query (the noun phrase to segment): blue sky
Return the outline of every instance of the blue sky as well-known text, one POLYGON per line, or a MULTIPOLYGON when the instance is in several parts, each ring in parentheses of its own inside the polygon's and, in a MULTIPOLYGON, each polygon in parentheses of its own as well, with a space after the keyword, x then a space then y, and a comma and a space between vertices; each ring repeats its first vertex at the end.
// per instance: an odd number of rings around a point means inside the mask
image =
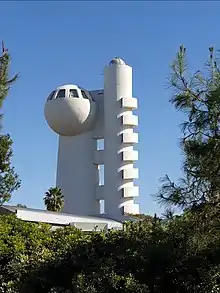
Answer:
POLYGON ((220 2, 208 2, 192 1, 180 2, 176 1, 132 2, 106 2, 102 1, 92 2, 65 2, 41 1, 37 2, 27 1, 19 2, 5 1, 0 4, 1 13, 0 22, 0 39, 4 39, 12 57, 11 72, 20 72, 20 78, 13 87, 4 105, 4 131, 10 133, 14 141, 14 154, 13 163, 22 181, 22 187, 13 196, 11 204, 23 203, 30 207, 43 208, 43 197, 46 190, 55 184, 57 148, 57 136, 48 128, 43 115, 44 104, 47 96, 57 86, 68 83, 79 84, 88 89, 94 89, 101 88, 103 83, 103 67, 115 56, 120 56, 133 67, 134 96, 139 98, 139 124, 140 142, 138 146, 140 159, 138 165, 140 172, 140 196, 141 212, 151 214, 155 212, 160 213, 162 210, 151 196, 157 191, 159 178, 167 172, 175 181, 180 175, 181 157, 178 145, 178 140, 180 136, 179 125, 183 118, 180 114, 176 112, 168 101, 172 92, 166 88, 167 78, 170 72, 169 65, 175 56, 180 44, 184 44, 188 49, 190 65, 193 71, 199 69, 208 56, 208 46, 213 45, 220 48, 220 41, 218 32, 220 25, 220 2))

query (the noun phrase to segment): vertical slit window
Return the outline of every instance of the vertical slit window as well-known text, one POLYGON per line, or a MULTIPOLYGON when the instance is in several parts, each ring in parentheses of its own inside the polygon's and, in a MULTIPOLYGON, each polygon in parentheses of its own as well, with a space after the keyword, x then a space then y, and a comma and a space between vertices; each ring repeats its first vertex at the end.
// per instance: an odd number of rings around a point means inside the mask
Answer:
POLYGON ((100 203, 100 214, 104 214, 105 212, 105 201, 104 200, 100 200, 99 205, 100 203))
POLYGON ((97 139, 96 142, 97 143, 96 146, 96 150, 104 150, 104 139, 97 139))
POLYGON ((99 165, 99 186, 103 186, 104 184, 104 165, 99 165))

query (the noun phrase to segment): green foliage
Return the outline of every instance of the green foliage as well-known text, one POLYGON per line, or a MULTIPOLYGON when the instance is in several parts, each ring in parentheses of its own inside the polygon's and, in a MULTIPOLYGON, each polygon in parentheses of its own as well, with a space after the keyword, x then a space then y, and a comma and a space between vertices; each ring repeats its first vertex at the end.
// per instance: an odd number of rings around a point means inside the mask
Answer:
MULTIPOLYGON (((124 231, 111 231, 107 233, 94 233, 90 235, 84 235, 80 234, 79 241, 75 241, 78 236, 74 235, 75 240, 68 247, 66 238, 63 242, 65 248, 53 258, 36 267, 22 283, 22 292, 27 293, 70 292, 68 293, 78 292, 82 293, 86 292, 95 293, 117 292, 164 293, 168 292, 172 293, 193 292, 203 293, 216 292, 220 284, 219 280, 220 254, 220 233, 219 229, 220 219, 219 207, 208 204, 193 211, 187 211, 181 216, 177 216, 168 221, 164 222, 155 217, 152 221, 147 220, 133 223, 126 223, 124 231)), ((63 235, 69 232, 65 231, 58 231, 63 235)))
POLYGON ((219 126, 220 108, 220 73, 219 60, 215 55, 214 47, 209 47, 209 58, 205 65, 205 69, 196 71, 193 75, 189 73, 186 53, 186 49, 181 45, 179 51, 171 67, 172 71, 170 79, 170 84, 173 89, 173 95, 170 101, 178 111, 185 113, 186 120, 182 125, 182 135, 181 148, 184 156, 183 169, 183 177, 176 183, 172 182, 168 175, 163 178, 161 187, 157 195, 160 203, 167 205, 173 205, 183 208, 198 205, 207 202, 219 200, 220 184, 219 175, 220 177, 220 130, 219 126))
POLYGON ((32 223, 27 223, 17 219, 13 216, 1 216, 0 219, 0 288, 0 292, 16 292, 18 282, 19 282, 21 275, 25 273, 25 269, 27 264, 34 262, 39 261, 39 263, 51 256, 50 250, 46 246, 46 241, 49 234, 49 228, 45 225, 40 225, 32 223))
MULTIPOLYGON (((17 174, 14 170, 14 167, 11 166, 11 160, 13 155, 12 148, 12 141, 9 134, 5 135, 0 135, 0 205, 10 200, 12 193, 20 187, 20 181, 17 174)), ((16 75, 10 79, 9 77, 9 73, 10 57, 7 51, 3 48, 3 52, 1 57, 0 55, 0 108, 1 108, 5 99, 8 94, 10 88, 14 81, 17 79, 18 75, 16 75)), ((2 115, 0 115, 0 118, 2 118, 2 115)))
POLYGON ((64 229, 53 231, 51 231, 51 226, 46 224, 40 224, 27 222, 17 219, 14 215, 10 216, 0 216, 0 292, 8 293, 11 292, 20 292, 20 288, 21 280, 26 278, 29 273, 47 261, 52 260, 56 258, 74 244, 80 241, 81 232, 71 227, 64 229))
POLYGON ((131 218, 139 220, 152 221, 153 219, 153 217, 145 214, 130 214, 128 213, 124 215, 128 216, 132 217, 131 218))
POLYGON ((17 207, 23 208, 27 208, 27 206, 23 204, 17 204, 17 207))
POLYGON ((220 285, 219 277, 220 259, 220 206, 210 203, 199 207, 194 210, 187 210, 180 216, 176 216, 166 221, 161 221, 158 217, 144 219, 138 222, 126 222, 123 231, 95 232, 91 234, 85 234, 73 227, 66 227, 52 231, 50 225, 23 222, 14 216, 0 216, 0 292, 27 293, 54 293, 63 292, 73 293, 77 292, 82 293, 132 292, 147 293, 171 293, 194 292, 198 293, 217 292, 220 285))
POLYGON ((9 201, 13 192, 19 188, 21 183, 17 174, 14 170, 14 167, 11 166, 11 159, 13 155, 12 147, 12 143, 13 143, 9 135, 0 135, 0 204, 2 204, 5 202, 9 201))
POLYGON ((2 54, 0 57, 0 108, 2 108, 3 102, 7 96, 9 92, 9 90, 12 84, 17 80, 18 76, 18 74, 11 78, 9 78, 9 68, 11 59, 9 54, 7 50, 5 50, 3 43, 2 46, 2 54))
POLYGON ((44 202, 46 207, 48 211, 53 211, 60 212, 62 209, 64 205, 64 197, 62 193, 62 190, 58 187, 53 187, 55 188, 50 188, 46 193, 44 198, 44 202))

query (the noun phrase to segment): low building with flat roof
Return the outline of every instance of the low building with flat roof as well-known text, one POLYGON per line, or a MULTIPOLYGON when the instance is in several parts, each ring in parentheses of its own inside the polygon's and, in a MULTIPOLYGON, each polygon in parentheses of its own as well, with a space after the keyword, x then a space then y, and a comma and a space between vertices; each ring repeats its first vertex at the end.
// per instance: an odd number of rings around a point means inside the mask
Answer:
POLYGON ((0 215, 4 215, 15 214, 17 218, 21 219, 21 220, 29 222, 42 223, 50 224, 53 229, 59 228, 67 226, 73 226, 86 232, 94 231, 111 230, 109 229, 119 230, 123 229, 123 222, 127 220, 135 220, 129 217, 125 217, 118 219, 114 219, 104 214, 96 216, 84 216, 72 214, 56 212, 49 211, 15 206, 6 205, 2 205, 0 208, 0 215))

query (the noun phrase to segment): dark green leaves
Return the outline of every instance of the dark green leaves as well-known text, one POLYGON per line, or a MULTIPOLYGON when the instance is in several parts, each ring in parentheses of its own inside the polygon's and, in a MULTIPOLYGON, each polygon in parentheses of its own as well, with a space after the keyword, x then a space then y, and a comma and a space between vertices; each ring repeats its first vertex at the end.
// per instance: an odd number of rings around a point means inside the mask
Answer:
POLYGON ((64 205, 64 197, 62 193, 62 190, 58 187, 53 187, 55 188, 50 188, 46 193, 44 198, 44 202, 48 211, 54 211, 58 212, 61 211, 64 205))
MULTIPOLYGON (((11 197, 13 192, 19 188, 21 183, 16 172, 15 171, 13 166, 11 166, 11 160, 13 155, 12 146, 13 142, 8 134, 6 135, 0 135, 0 205, 4 203, 9 201, 11 197)), ((7 50, 3 49, 2 57, 0 55, 0 108, 1 108, 11 86, 18 76, 16 74, 13 78, 9 78, 9 73, 10 57, 7 50)), ((0 119, 2 116, 0 114, 0 119)))
POLYGON ((14 170, 14 169, 11 165, 11 161, 13 154, 12 148, 11 147, 13 142, 12 141, 9 135, 0 135, 0 204, 2 204, 5 202, 9 201, 13 192, 19 188, 21 183, 17 174, 14 170))
POLYGON ((17 73, 14 77, 10 78, 9 75, 10 57, 9 53, 8 52, 4 52, 0 58, 0 108, 2 108, 3 103, 8 94, 9 90, 13 83, 17 80, 18 76, 17 73))
POLYGON ((170 101, 178 111, 184 112, 186 118, 181 128, 182 137, 180 146, 184 157, 182 169, 183 171, 183 176, 177 184, 172 183, 169 177, 166 175, 163 181, 157 196, 160 203, 177 206, 183 208, 202 204, 208 201, 216 200, 220 191, 220 157, 219 153, 220 149, 220 82, 219 59, 215 57, 215 51, 213 47, 209 47, 209 58, 205 65, 205 70, 197 70, 194 74, 190 74, 187 61, 186 50, 183 46, 181 46, 171 67, 170 84, 173 90, 173 95, 170 101))

